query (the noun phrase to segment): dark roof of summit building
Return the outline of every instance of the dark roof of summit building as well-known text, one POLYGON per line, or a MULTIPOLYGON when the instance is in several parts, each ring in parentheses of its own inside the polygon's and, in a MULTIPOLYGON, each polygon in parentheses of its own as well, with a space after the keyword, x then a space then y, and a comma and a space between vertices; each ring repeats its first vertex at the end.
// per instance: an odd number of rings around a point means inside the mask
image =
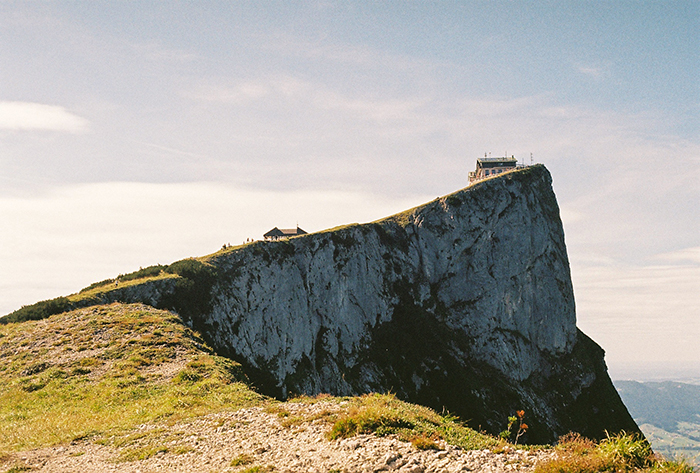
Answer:
POLYGON ((307 234, 307 232, 297 226, 296 228, 290 229, 280 229, 277 227, 275 227, 263 235, 266 240, 275 239, 285 238, 300 235, 307 234))
POLYGON ((486 157, 477 159, 477 169, 482 168, 512 167, 516 167, 517 163, 517 158, 512 156, 510 157, 500 157, 490 158, 486 157))

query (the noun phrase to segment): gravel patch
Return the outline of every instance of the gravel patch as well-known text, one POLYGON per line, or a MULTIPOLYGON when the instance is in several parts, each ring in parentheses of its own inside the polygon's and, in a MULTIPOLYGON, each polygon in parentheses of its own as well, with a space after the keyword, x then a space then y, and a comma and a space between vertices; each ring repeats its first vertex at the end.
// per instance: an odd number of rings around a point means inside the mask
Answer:
POLYGON ((64 445, 13 454, 0 460, 0 471, 75 472, 254 472, 297 472, 322 473, 381 472, 385 471, 411 473, 456 472, 532 472, 537 463, 552 457, 552 450, 532 452, 510 449, 498 453, 488 450, 467 451, 438 442, 441 450, 419 450, 409 443, 392 436, 359 435, 347 439, 330 441, 324 436, 331 426, 327 417, 343 407, 336 402, 321 401, 313 403, 290 402, 279 405, 279 409, 256 407, 209 415, 173 425, 151 424, 143 425, 125 435, 96 440, 80 440, 64 445))

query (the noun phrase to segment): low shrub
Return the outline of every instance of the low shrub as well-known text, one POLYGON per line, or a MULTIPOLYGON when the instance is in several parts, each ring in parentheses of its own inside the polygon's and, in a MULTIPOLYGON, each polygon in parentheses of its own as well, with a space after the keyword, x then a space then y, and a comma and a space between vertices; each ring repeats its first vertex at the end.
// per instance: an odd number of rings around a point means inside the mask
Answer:
POLYGON ((173 293, 165 295, 160 302, 160 307, 173 310, 185 318, 190 318, 197 314, 208 312, 211 308, 211 289, 216 280, 216 269, 212 266, 191 258, 176 262, 163 269, 164 272, 181 276, 176 283, 173 293))
POLYGON ((68 298, 64 297, 59 297, 52 299, 38 302, 32 305, 24 306, 17 310, 7 315, 0 318, 0 324, 16 323, 31 320, 39 320, 44 319, 56 314, 62 313, 71 309, 72 305, 68 298))
POLYGON ((63 297, 42 301, 21 308, 0 318, 0 324, 14 323, 32 320, 39 320, 80 307, 101 303, 101 299, 90 291, 100 293, 112 289, 104 287, 117 283, 141 284, 139 280, 161 276, 168 274, 180 276, 175 285, 174 292, 163 297, 157 307, 173 310, 185 317, 190 317, 194 314, 208 311, 210 307, 210 296, 211 288, 216 279, 216 269, 212 265, 204 263, 194 258, 189 258, 166 265, 153 265, 128 274, 120 275, 116 278, 104 280, 90 285, 80 291, 79 296, 63 297))
POLYGON ((149 266, 145 268, 141 268, 137 271, 123 275, 118 276, 117 280, 122 281, 126 281, 156 276, 166 269, 166 266, 158 264, 159 265, 155 265, 149 266))
POLYGON ((107 279, 105 280, 90 284, 90 285, 80 290, 80 293, 82 293, 90 291, 99 287, 102 287, 115 282, 117 280, 113 279, 107 279))

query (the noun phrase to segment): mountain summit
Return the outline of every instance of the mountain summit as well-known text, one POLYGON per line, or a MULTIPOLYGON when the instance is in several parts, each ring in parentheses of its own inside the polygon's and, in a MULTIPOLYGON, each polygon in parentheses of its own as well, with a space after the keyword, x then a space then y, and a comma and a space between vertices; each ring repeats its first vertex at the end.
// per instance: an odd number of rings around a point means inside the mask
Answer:
POLYGON ((576 328, 574 296, 559 210, 546 167, 537 165, 482 180, 458 192, 376 222, 352 225, 277 241, 261 241, 226 249, 210 256, 146 270, 119 281, 101 283, 62 301, 68 308, 113 302, 140 302, 175 311, 220 354, 236 360, 263 393, 283 398, 296 394, 328 393, 342 395, 392 391, 399 398, 457 414, 473 427, 497 434, 517 409, 526 411, 527 442, 548 443, 571 431, 599 440, 607 432, 639 432, 608 377, 603 350, 576 328))

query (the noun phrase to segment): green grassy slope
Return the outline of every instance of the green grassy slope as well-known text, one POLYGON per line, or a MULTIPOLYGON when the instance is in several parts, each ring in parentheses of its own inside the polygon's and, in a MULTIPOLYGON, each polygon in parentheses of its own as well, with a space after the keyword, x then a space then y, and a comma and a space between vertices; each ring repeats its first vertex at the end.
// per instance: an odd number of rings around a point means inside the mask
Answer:
POLYGON ((178 419, 223 409, 236 408, 259 403, 262 398, 247 386, 238 365, 211 352, 197 335, 183 325, 174 314, 142 305, 113 304, 74 311, 40 320, 0 326, 0 453, 59 443, 83 436, 130 428, 138 424, 155 420, 178 419))

